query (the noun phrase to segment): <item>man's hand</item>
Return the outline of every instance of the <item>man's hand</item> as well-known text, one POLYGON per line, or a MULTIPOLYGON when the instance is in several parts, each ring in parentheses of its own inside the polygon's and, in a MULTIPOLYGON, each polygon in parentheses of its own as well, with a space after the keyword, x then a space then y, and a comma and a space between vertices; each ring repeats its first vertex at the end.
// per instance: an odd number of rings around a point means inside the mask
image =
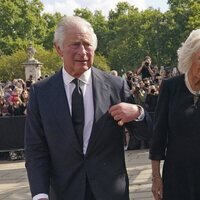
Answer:
POLYGON ((110 107, 109 112, 114 119, 115 120, 119 122, 117 123, 121 126, 125 123, 135 120, 140 114, 140 110, 138 106, 134 104, 124 103, 120 103, 110 107))

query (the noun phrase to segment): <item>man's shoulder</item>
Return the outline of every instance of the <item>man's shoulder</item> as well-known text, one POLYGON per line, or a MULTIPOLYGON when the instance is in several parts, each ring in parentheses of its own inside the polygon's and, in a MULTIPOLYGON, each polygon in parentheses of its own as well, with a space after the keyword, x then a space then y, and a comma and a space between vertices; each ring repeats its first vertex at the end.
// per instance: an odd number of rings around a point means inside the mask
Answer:
POLYGON ((96 76, 108 83, 119 83, 123 82, 123 79, 119 76, 115 76, 105 71, 103 71, 94 67, 92 67, 92 72, 93 76, 96 76))
POLYGON ((36 82, 36 83, 33 84, 35 88, 42 88, 46 87, 50 85, 52 85, 58 81, 58 79, 62 78, 61 70, 52 75, 46 78, 36 82))

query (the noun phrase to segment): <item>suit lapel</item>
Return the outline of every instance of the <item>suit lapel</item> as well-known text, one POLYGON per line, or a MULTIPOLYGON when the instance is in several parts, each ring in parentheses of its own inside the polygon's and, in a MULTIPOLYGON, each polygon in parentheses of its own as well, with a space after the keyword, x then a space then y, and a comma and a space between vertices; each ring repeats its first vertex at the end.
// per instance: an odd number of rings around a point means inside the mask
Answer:
POLYGON ((110 106, 110 86, 109 86, 104 78, 101 73, 103 73, 93 68, 92 69, 92 76, 93 92, 94 112, 94 121, 90 138, 86 154, 88 154, 95 145, 95 142, 98 136, 99 136, 103 126, 104 126, 105 120, 102 120, 102 116, 106 114, 107 114, 108 110, 110 106))
POLYGON ((70 142, 72 147, 82 154, 82 149, 78 142, 78 141, 75 134, 71 118, 70 111, 66 94, 64 86, 64 84, 62 76, 62 71, 60 71, 54 78, 51 82, 52 85, 51 90, 52 88, 51 95, 51 103, 55 118, 58 125, 62 131, 63 135, 64 133, 66 137, 66 140, 70 142))

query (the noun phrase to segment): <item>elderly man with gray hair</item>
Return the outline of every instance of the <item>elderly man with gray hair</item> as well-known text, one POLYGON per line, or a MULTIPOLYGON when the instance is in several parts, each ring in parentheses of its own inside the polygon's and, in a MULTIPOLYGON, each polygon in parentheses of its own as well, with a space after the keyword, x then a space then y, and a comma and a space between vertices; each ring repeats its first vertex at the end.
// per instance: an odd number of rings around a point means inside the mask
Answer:
POLYGON ((131 131, 136 130, 139 134, 141 127, 147 126, 148 118, 141 107, 133 103, 134 99, 130 94, 125 81, 93 67, 94 53, 97 46, 97 39, 91 24, 82 18, 73 16, 74 17, 64 17, 59 23, 55 31, 54 40, 54 44, 57 51, 63 62, 63 66, 61 70, 54 75, 32 85, 30 89, 30 98, 27 113, 25 141, 26 166, 32 195, 34 200, 47 200, 47 198, 61 200, 129 200, 129 187, 124 155, 123 130, 125 126, 131 131))

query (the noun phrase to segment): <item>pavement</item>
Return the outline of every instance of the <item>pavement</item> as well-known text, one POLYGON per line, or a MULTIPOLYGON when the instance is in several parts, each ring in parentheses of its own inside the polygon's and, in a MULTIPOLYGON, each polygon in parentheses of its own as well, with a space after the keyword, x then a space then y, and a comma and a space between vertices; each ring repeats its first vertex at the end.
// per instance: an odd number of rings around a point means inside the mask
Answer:
MULTIPOLYGON (((126 151, 125 153, 127 169, 129 177, 130 191, 130 200, 153 200, 151 192, 151 168, 150 161, 148 158, 148 150, 132 150, 130 151, 126 151)), ((24 163, 25 165, 24 161, 0 161, 0 200, 31 200, 31 197, 24 163)))

